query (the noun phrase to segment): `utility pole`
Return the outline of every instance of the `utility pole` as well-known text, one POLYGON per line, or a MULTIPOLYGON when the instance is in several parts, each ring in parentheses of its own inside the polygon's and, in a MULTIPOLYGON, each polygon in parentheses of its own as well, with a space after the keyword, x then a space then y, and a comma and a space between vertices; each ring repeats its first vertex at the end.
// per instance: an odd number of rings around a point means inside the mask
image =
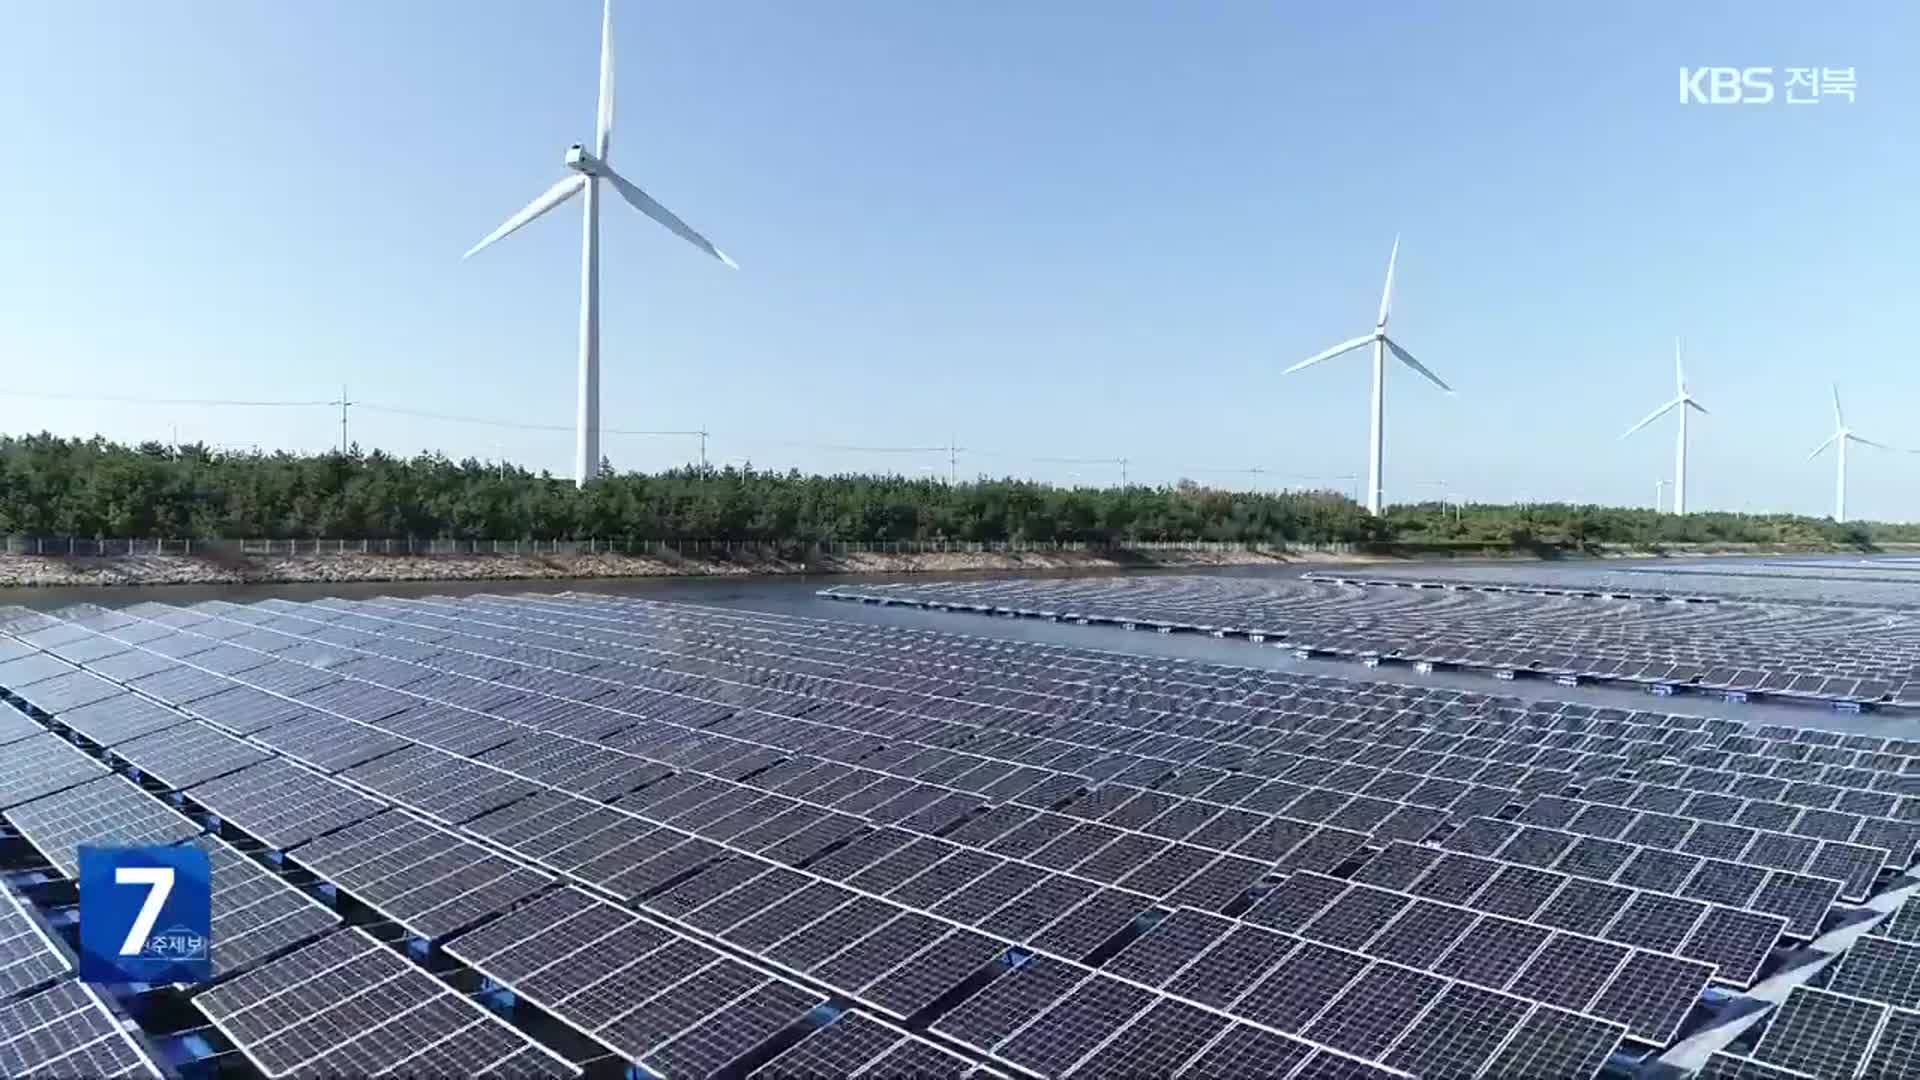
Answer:
POLYGON ((1664 506, 1664 492, 1667 482, 1663 477, 1656 478, 1656 499, 1654 505, 1654 509, 1656 513, 1661 512, 1664 506))
POLYGON ((701 469, 704 473, 708 469, 707 442, 710 433, 703 429, 698 432, 700 443, 700 463, 701 469))
POLYGON ((1128 473, 1129 459, 1124 456, 1118 459, 1122 476, 1122 486, 1123 490, 1130 486, 1128 473))
POLYGON ((343 457, 347 454, 349 445, 348 434, 348 408, 353 403, 348 398, 347 386, 343 384, 339 400, 333 404, 340 405, 340 427, 341 431, 340 444, 340 452, 343 457))
POLYGON ((954 486, 957 482, 957 437, 950 432, 949 451, 949 485, 954 486))

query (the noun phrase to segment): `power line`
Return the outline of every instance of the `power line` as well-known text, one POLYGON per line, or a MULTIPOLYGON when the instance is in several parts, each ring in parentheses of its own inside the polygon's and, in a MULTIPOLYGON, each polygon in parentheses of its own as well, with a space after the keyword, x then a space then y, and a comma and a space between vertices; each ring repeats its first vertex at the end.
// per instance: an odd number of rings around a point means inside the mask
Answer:
MULTIPOLYGON (((960 446, 956 434, 944 445, 884 446, 789 440, 771 443, 778 447, 841 453, 891 455, 946 455, 950 483, 957 482, 958 460, 964 454, 980 458, 1037 465, 1114 466, 1119 470, 1123 487, 1130 484, 1132 471, 1142 467, 1177 473, 1269 477, 1277 481, 1317 483, 1354 481, 1353 474, 1290 474, 1264 466, 1221 466, 1146 460, 1125 456, 1081 457, 1008 453, 960 446)), ((146 397, 139 396, 0 390, 0 396, 36 399, 171 406, 282 408, 339 408, 342 453, 349 449, 349 408, 358 407, 379 414, 521 431, 568 433, 575 430, 574 425, 505 420, 351 400, 343 384, 339 398, 326 400, 274 400, 146 397)), ((603 428, 602 434, 637 437, 682 437, 698 439, 700 467, 708 467, 710 431, 706 429, 662 430, 603 428)))
POLYGON ((314 401, 163 398, 109 395, 0 390, 0 396, 41 400, 57 400, 96 403, 190 406, 247 407, 309 407, 338 405, 337 401, 328 400, 314 401))

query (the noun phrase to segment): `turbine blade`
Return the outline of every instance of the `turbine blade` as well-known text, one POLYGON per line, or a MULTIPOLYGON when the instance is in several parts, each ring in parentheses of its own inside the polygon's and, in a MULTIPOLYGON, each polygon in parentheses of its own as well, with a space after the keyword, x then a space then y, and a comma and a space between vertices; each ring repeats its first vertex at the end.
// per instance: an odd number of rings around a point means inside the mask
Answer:
POLYGON ((1685 375, 1683 361, 1682 339, 1676 336, 1675 343, 1676 384, 1678 395, 1684 397, 1686 393, 1685 375))
POLYGON ((1687 406, 1703 414, 1711 415, 1708 409, 1689 396, 1684 399, 1687 406))
POLYGON ((603 10, 602 45, 600 63, 600 74, 595 156, 604 162, 609 152, 614 110, 614 67, 611 34, 611 18, 612 0, 605 0, 603 10))
POLYGON ((1391 253, 1376 325, 1383 328, 1387 325, 1389 318, 1392 287, 1395 267, 1397 260, 1397 251, 1400 237, 1396 234, 1391 253))
POLYGON ((1845 423, 1836 383, 1831 385, 1834 414, 1837 429, 1845 429, 1845 423))
POLYGON ((586 182, 586 177, 578 173, 573 173, 552 186, 508 219, 497 229, 467 251, 461 258, 468 258, 515 231, 564 202, 580 190, 586 182))
POLYGON ((1830 446, 1834 445, 1841 437, 1841 433, 1837 431, 1831 435, 1810 453, 1806 460, 1810 462, 1816 458, 1830 446))
POLYGON ((1444 391, 1450 394, 1454 393, 1453 389, 1436 375, 1390 338, 1385 338, 1385 345, 1402 362, 1426 378, 1444 391))
POLYGON ((1374 336, 1370 334, 1355 338, 1332 347, 1306 360, 1289 367, 1281 374, 1290 374, 1360 347, 1374 340, 1374 336))
POLYGON ((1889 451, 1897 451, 1902 449, 1852 434, 1848 432, 1845 437, 1853 442, 1889 451))
POLYGON ((1685 397, 1676 397, 1660 406, 1623 433, 1621 437, 1623 439, 1631 435, 1686 401, 1685 397))
POLYGON ((733 260, 669 210, 635 185, 603 164, 601 173, 630 204, 683 239, 732 268, 739 269, 733 260))

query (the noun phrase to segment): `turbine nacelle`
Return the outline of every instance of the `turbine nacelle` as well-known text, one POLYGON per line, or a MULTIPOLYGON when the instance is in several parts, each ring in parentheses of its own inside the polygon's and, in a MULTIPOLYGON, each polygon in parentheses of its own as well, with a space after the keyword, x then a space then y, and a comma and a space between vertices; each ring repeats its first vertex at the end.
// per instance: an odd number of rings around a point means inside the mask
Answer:
POLYGON ((565 155, 565 164, 568 169, 590 176, 598 176, 603 174, 604 164, 600 159, 585 150, 584 145, 576 143, 569 147, 565 155))

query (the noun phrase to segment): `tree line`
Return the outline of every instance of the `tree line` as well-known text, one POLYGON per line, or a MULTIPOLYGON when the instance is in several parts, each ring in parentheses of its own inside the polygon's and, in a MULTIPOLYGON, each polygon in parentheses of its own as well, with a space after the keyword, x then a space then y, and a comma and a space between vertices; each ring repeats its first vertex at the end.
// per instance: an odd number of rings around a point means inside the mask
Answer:
POLYGON ((1223 490, 1192 483, 1069 488, 1009 477, 957 483, 892 475, 819 475, 730 467, 687 467, 651 474, 603 469, 599 481, 580 491, 565 479, 504 464, 426 454, 409 458, 358 449, 318 454, 221 452, 202 445, 118 444, 100 438, 70 439, 44 434, 0 438, 0 532, 45 537, 570 539, 737 540, 796 545, 904 540, 1041 541, 1199 540, 1319 543, 1397 543, 1446 547, 1743 542, 1820 546, 1920 540, 1920 526, 1835 522, 1798 516, 1703 513, 1677 517, 1640 509, 1571 505, 1399 505, 1377 520, 1344 494, 1321 491, 1256 492, 1223 490))

